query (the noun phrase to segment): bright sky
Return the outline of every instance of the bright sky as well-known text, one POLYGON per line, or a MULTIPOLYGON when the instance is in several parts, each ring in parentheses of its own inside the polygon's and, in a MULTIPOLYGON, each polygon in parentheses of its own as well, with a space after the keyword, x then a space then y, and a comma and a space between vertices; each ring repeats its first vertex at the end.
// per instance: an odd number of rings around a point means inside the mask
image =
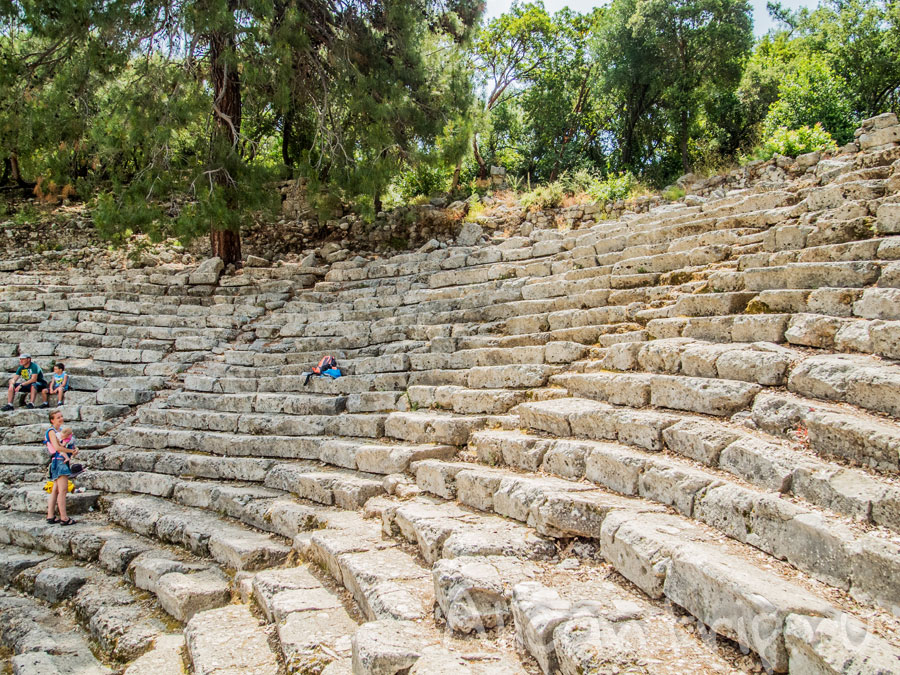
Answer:
MULTIPOLYGON (((585 13, 595 7, 607 4, 602 0, 544 0, 544 5, 549 12, 553 13, 566 6, 581 13, 585 13)), ((773 25, 766 8, 767 0, 750 0, 754 10, 754 31, 757 36, 765 34, 773 25)), ((493 18, 505 12, 511 4, 513 0, 487 0, 486 18, 493 18)), ((782 4, 786 7, 793 9, 804 7, 812 8, 818 5, 818 0, 783 0, 782 4)))

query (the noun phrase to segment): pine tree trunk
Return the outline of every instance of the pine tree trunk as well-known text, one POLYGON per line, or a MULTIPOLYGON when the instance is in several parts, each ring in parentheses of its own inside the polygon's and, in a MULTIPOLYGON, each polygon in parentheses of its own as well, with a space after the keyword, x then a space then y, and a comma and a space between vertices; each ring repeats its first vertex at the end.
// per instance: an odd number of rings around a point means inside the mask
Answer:
POLYGON ((682 159, 683 173, 686 174, 690 173, 691 169, 688 148, 689 125, 688 114, 686 110, 681 111, 680 149, 682 159))
POLYGON ((453 174, 449 192, 452 193, 456 191, 459 185, 463 160, 462 156, 457 163, 453 174))
POLYGON ((9 157, 11 174, 11 179, 20 186, 24 184, 24 182, 21 176, 18 160, 17 152, 12 152, 9 157))
POLYGON ((488 170, 485 161, 481 155, 479 150, 477 133, 475 133, 472 140, 474 156, 479 166, 479 179, 483 180, 488 177, 488 170))
POLYGON ((241 260, 241 241, 239 233, 233 230, 225 230, 212 228, 210 232, 210 238, 212 249, 212 256, 221 258, 225 264, 232 264, 239 265, 241 260))
MULTIPOLYGON (((213 132, 213 144, 215 181, 224 188, 229 207, 235 208, 233 177, 228 175, 225 160, 229 153, 236 153, 241 121, 241 97, 240 80, 235 61, 235 43, 233 35, 221 32, 210 34, 210 58, 214 97, 214 108, 215 128, 213 132)), ((218 229, 213 222, 210 231, 212 255, 220 257, 225 264, 241 265, 241 244, 239 231, 218 229)))

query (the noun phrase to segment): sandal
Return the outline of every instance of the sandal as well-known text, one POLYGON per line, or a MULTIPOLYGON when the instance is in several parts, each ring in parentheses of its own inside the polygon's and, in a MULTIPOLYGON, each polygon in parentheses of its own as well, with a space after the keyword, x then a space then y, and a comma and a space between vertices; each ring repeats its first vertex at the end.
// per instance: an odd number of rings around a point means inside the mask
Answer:
POLYGON ((71 517, 66 520, 61 520, 57 522, 62 526, 68 526, 73 525, 77 523, 77 521, 73 519, 71 517))
POLYGON ((49 524, 56 524, 60 522, 59 518, 56 516, 51 517, 53 518, 47 518, 46 521, 49 524))

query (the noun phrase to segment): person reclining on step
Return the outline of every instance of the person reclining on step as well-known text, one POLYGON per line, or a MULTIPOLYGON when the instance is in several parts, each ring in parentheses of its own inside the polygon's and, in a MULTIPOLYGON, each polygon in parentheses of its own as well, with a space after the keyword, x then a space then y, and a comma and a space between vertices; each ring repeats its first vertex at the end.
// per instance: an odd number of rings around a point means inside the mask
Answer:
MULTIPOLYGON (((30 354, 24 353, 19 356, 19 365, 9 383, 7 404, 0 409, 4 411, 14 410, 13 401, 17 393, 30 393, 30 399, 25 408, 35 408, 34 403, 37 393, 43 391, 47 386, 42 369, 32 360, 30 354)), ((50 405, 45 401, 40 407, 45 408, 50 405)))
POLYGON ((308 385, 309 381, 313 376, 322 377, 329 377, 335 380, 343 375, 338 366, 337 361, 334 357, 329 355, 322 358, 316 367, 313 367, 311 372, 305 372, 300 375, 305 377, 304 382, 304 386, 308 385))

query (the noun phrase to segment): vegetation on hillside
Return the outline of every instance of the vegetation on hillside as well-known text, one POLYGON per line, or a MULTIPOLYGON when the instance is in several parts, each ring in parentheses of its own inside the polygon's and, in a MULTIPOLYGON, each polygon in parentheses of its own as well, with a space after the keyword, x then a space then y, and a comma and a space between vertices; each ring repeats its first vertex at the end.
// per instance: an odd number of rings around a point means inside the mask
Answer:
POLYGON ((453 199, 487 188, 490 165, 503 166, 526 206, 552 206, 579 192, 607 202, 667 184, 685 171, 707 171, 740 160, 832 148, 850 141, 858 120, 889 110, 900 111, 900 0, 823 0, 817 9, 791 12, 769 3, 780 28, 754 41, 748 0, 614 0, 584 15, 566 9, 551 15, 540 2, 515 2, 506 14, 484 22, 480 0, 274 0, 197 0, 0 0, 0 191, 32 194, 47 204, 74 198, 89 203, 98 231, 110 240, 132 231, 185 240, 211 232, 213 251, 232 261, 240 258, 240 225, 249 214, 278 208, 274 180, 302 176, 313 203, 324 213, 342 202, 370 214, 389 204, 448 192, 453 199))

